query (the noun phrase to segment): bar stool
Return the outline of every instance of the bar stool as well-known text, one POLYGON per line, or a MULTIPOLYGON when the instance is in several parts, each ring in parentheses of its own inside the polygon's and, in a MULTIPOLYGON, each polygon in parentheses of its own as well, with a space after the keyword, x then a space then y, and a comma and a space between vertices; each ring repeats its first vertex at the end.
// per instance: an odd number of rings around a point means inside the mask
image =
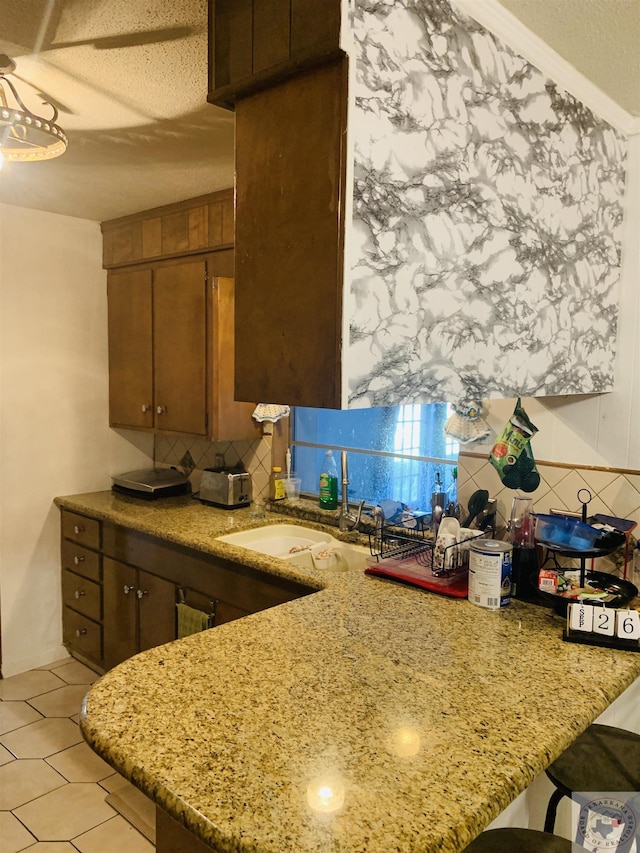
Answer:
POLYGON ((484 831, 468 846, 464 849, 463 853, 573 853, 583 849, 566 839, 535 830, 516 828, 502 828, 484 831))
POLYGON ((545 833, 554 833, 557 807, 563 797, 570 797, 578 792, 640 792, 640 736, 619 728, 593 723, 546 771, 547 776, 556 788, 549 801, 544 828, 545 833))

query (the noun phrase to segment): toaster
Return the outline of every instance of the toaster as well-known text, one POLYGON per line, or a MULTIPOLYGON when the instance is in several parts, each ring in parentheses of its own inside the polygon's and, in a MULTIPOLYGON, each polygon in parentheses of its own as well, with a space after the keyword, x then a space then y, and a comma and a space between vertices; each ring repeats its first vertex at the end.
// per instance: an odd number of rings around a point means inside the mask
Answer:
POLYGON ((250 475, 246 472, 235 472, 227 470, 205 469, 202 473, 199 495, 199 499, 204 503, 225 508, 236 508, 249 506, 252 499, 252 483, 250 475))

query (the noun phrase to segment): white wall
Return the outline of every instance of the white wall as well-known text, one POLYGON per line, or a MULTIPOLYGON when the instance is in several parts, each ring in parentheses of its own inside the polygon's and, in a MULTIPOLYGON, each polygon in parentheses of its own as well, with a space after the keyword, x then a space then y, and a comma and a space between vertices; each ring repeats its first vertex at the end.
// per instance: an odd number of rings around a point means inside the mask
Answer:
POLYGON ((125 433, 117 434, 108 428, 108 396, 106 275, 101 266, 101 235, 98 223, 0 204, 0 593, 3 676, 8 676, 66 656, 62 646, 59 541, 59 512, 53 504, 54 496, 109 488, 111 473, 149 464, 152 453, 152 436, 125 433))
MULTIPOLYGON (((534 399, 524 398, 523 403, 528 414, 539 430, 531 444, 535 457, 541 460, 579 464, 617 467, 640 470, 640 134, 630 137, 624 226, 615 391, 607 394, 534 399)), ((488 414, 487 419, 496 432, 500 431, 513 410, 514 400, 492 400, 485 403, 488 414)), ((487 447, 483 443, 469 448, 480 453, 487 447)))

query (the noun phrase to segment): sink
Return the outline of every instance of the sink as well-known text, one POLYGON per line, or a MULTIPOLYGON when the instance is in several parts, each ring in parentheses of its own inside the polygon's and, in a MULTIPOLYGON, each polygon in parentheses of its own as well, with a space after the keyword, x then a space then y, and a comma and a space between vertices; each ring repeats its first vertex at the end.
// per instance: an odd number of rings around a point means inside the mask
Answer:
POLYGON ((341 542, 329 534, 315 529, 293 524, 275 524, 219 536, 218 540, 262 554, 282 559, 304 568, 313 568, 314 564, 311 549, 314 545, 326 543, 326 549, 334 553, 337 559, 337 564, 333 566, 333 570, 362 569, 366 568, 369 551, 365 547, 341 542))

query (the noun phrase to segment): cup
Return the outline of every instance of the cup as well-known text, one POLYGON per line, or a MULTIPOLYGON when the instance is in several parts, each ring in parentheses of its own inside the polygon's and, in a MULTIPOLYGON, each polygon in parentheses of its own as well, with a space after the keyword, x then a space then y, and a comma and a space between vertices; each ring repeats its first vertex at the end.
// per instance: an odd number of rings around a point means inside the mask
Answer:
POLYGON ((513 499, 509 525, 509 540, 515 546, 526 548, 533 548, 534 544, 533 503, 531 498, 516 496, 513 499))
POLYGON ((288 500, 292 502, 296 502, 299 500, 300 496, 301 479, 293 477, 284 479, 285 491, 288 500))

